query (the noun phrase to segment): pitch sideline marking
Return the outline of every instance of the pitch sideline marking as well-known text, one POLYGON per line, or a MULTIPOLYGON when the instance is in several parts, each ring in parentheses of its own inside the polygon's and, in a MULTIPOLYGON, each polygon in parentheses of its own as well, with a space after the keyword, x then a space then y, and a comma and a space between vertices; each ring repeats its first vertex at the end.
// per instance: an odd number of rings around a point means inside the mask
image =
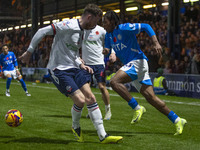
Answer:
MULTIPOLYGON (((188 105, 196 106, 200 106, 200 103, 196 102, 192 102, 190 103, 182 102, 172 101, 161 99, 165 102, 177 104, 188 105)), ((45 87, 36 85, 32 85, 28 84, 28 87, 36 87, 46 89, 50 89, 55 90, 58 88, 49 87, 45 87)), ((145 98, 141 97, 135 97, 133 98, 145 100, 145 98)), ((110 94, 110 96, 115 96, 119 97, 119 95, 117 94, 110 94)), ((96 92, 92 92, 95 94, 100 94, 102 93, 96 92)), ((11 84, 20 85, 19 83, 18 83, 13 83, 11 84)), ((0 83, 7 83, 5 82, 1 82, 0 80, 0 83)))

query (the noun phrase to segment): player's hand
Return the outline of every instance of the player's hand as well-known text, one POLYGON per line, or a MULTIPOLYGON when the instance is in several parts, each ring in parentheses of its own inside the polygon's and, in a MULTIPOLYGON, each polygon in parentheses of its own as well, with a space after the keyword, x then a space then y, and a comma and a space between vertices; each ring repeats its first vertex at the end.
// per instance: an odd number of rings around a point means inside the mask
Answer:
POLYGON ((116 53, 111 53, 109 57, 109 61, 112 63, 114 63, 117 59, 116 55, 114 54, 116 53))
POLYGON ((28 64, 31 56, 33 54, 31 52, 27 51, 23 53, 18 59, 22 61, 22 63, 24 63, 28 64))
POLYGON ((79 58, 82 63, 85 64, 84 60, 80 58, 79 58))
POLYGON ((108 55, 110 50, 111 49, 105 48, 104 48, 102 52, 104 55, 108 55))
POLYGON ((16 75, 19 76, 21 75, 19 71, 20 70, 16 70, 16 75))
POLYGON ((162 57, 162 48, 160 44, 158 43, 157 42, 154 46, 154 48, 157 54, 161 57, 162 57))
POLYGON ((162 57, 162 48, 158 41, 156 36, 154 35, 151 37, 153 42, 153 47, 157 54, 158 55, 161 57, 162 57))
POLYGON ((80 68, 85 70, 92 74, 94 73, 92 68, 83 64, 82 65, 81 63, 80 68))

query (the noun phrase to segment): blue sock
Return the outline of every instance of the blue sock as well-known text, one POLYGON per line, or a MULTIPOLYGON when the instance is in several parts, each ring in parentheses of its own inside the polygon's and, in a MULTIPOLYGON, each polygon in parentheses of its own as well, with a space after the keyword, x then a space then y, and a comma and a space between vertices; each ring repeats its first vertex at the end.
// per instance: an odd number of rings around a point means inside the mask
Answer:
POLYGON ((23 79, 21 79, 19 80, 25 92, 27 91, 26 85, 23 79))
POLYGON ((170 111, 169 115, 168 113, 168 117, 174 124, 175 120, 178 118, 178 114, 177 116, 173 111, 170 111))
POLYGON ((128 104, 133 110, 138 104, 138 103, 133 97, 128 103, 128 104))
POLYGON ((10 87, 10 83, 11 85, 12 78, 8 77, 10 78, 7 78, 6 87, 7 91, 10 87))

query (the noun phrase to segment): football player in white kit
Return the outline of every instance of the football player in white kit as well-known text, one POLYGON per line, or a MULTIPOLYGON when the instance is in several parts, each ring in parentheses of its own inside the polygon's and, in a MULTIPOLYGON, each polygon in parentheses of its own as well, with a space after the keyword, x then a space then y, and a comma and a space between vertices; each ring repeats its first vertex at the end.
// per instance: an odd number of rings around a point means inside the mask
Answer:
POLYGON ((50 25, 46 27, 39 29, 34 36, 30 44, 28 49, 20 58, 22 61, 27 63, 29 60, 31 55, 38 44, 45 35, 54 35, 54 38, 50 55, 49 61, 47 67, 48 68, 53 82, 60 92, 69 97, 73 100, 74 104, 71 109, 72 119, 72 131, 78 142, 84 142, 83 138, 82 133, 80 126, 80 120, 83 107, 86 102, 87 108, 91 119, 96 129, 101 143, 117 143, 122 140, 123 137, 119 136, 109 136, 106 132, 104 128, 101 111, 100 110, 95 97, 90 88, 89 83, 88 85, 89 80, 83 75, 83 70, 87 70, 88 72, 93 73, 92 69, 81 62, 79 58, 79 50, 82 44, 83 32, 83 28, 88 30, 94 28, 97 24, 98 20, 102 17, 102 11, 97 5, 93 4, 88 4, 85 8, 83 13, 80 19, 71 19, 50 25))
MULTIPOLYGON (((93 74, 97 81, 98 85, 99 88, 102 94, 102 98, 104 102, 105 106, 105 115, 104 120, 110 120, 111 118, 110 99, 109 93, 106 87, 105 78, 105 71, 104 54, 102 53, 103 49, 105 36, 106 32, 103 27, 102 27, 98 25, 93 29, 89 30, 84 30, 84 34, 82 46, 82 58, 85 64, 93 69, 94 73, 93 74)), ((92 79, 91 76, 91 74, 89 72, 85 71, 85 75, 90 79, 92 79)))

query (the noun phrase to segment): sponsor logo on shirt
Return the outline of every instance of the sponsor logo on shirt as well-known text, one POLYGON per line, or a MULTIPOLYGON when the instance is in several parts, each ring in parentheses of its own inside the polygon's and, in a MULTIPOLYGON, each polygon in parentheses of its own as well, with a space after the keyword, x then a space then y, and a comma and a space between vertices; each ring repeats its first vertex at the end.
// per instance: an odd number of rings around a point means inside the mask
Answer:
POLYGON ((114 49, 117 51, 123 50, 124 48, 128 48, 127 47, 125 44, 121 43, 116 43, 118 44, 113 44, 112 47, 114 49))
POLYGON ((66 45, 70 50, 77 51, 79 49, 77 47, 71 44, 67 43, 66 44, 66 45))
POLYGON ((139 50, 131 48, 131 51, 138 53, 139 53, 139 50))
POLYGON ((85 40, 84 41, 83 40, 84 44, 88 44, 97 45, 97 41, 93 41, 85 40))

